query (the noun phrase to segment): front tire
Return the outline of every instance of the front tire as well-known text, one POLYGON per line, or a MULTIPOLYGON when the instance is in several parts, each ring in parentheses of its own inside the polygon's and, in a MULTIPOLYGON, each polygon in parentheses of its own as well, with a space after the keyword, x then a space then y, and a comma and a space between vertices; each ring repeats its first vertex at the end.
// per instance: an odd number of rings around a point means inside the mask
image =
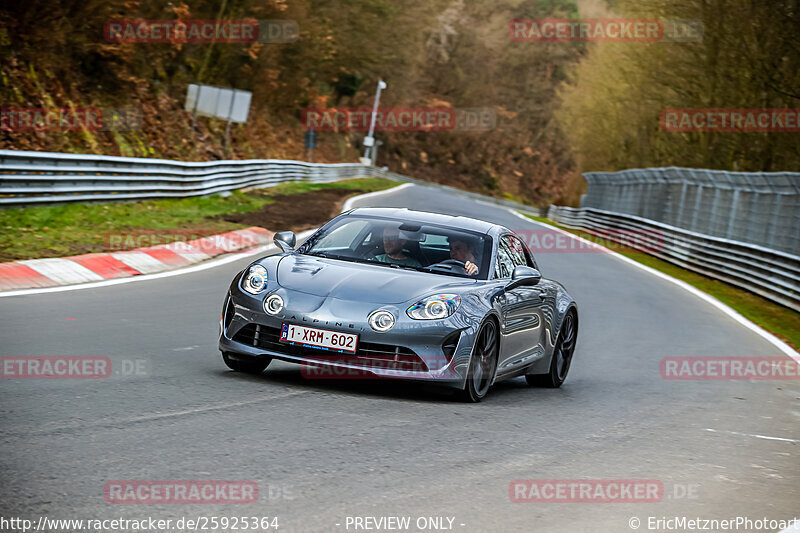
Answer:
POLYGON ((247 359, 233 359, 228 352, 222 352, 223 359, 226 365, 232 370, 244 373, 258 375, 264 371, 270 363, 272 359, 268 357, 247 359))
POLYGON ((498 359, 497 326, 493 320, 487 320, 477 334, 472 356, 470 362, 465 389, 461 393, 461 399, 466 402, 475 403, 480 402, 488 393, 496 368, 498 359))
POLYGON ((534 375, 526 375, 526 380, 529 385, 534 386, 548 388, 559 388, 566 379, 571 363, 575 348, 577 333, 577 317, 574 311, 570 311, 566 316, 560 332, 558 340, 554 349, 548 374, 534 375))

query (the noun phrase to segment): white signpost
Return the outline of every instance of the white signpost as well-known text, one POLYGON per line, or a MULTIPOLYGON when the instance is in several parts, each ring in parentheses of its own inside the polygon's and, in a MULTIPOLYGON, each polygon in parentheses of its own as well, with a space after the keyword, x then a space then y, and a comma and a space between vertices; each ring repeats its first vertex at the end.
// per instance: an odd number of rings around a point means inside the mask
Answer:
POLYGON ((365 152, 363 158, 360 158, 362 164, 375 164, 376 155, 376 151, 374 135, 374 130, 380 98, 381 91, 387 88, 387 84, 382 80, 379 79, 375 98, 368 135, 364 139, 365 152))

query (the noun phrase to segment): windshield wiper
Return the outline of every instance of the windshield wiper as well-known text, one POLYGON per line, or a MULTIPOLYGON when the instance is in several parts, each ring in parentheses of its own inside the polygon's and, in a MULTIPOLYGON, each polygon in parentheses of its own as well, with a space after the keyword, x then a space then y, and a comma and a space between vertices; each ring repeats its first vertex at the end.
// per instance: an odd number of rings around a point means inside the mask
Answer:
POLYGON ((346 261, 353 262, 358 262, 357 259, 351 257, 332 254, 320 251, 310 252, 306 253, 306 255, 330 259, 346 261))
POLYGON ((422 267, 416 267, 408 265, 404 265, 392 263, 386 263, 378 261, 367 261, 371 264, 386 266, 392 268, 398 269, 402 269, 416 271, 422 271, 422 267))
POLYGON ((423 267, 419 270, 434 273, 456 277, 476 279, 470 276, 456 272, 455 273, 449 265, 430 265, 432 266, 423 267))

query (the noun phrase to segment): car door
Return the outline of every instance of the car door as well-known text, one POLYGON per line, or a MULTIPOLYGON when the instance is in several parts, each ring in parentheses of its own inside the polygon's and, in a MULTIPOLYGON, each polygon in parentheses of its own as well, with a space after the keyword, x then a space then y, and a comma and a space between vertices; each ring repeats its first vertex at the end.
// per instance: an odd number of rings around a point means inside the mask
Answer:
MULTIPOLYGON (((501 329, 502 343, 498 364, 498 375, 514 371, 529 365, 537 358, 544 354, 542 338, 544 329, 542 325, 546 320, 544 315, 542 289, 538 286, 521 286, 507 291, 500 297, 503 325, 501 329)), ((518 238, 511 234, 503 234, 499 240, 496 267, 494 275, 498 279, 510 281, 515 266, 524 265, 535 267, 532 257, 518 238)))
MULTIPOLYGON (((554 282, 546 278, 542 277, 541 281, 536 285, 538 300, 537 305, 539 317, 541 318, 541 338, 542 348, 546 351, 552 348, 555 341, 553 328, 557 311, 557 298, 559 294, 558 285, 554 282)), ((522 239, 518 239, 527 265, 537 269, 539 268, 533 255, 522 239)))

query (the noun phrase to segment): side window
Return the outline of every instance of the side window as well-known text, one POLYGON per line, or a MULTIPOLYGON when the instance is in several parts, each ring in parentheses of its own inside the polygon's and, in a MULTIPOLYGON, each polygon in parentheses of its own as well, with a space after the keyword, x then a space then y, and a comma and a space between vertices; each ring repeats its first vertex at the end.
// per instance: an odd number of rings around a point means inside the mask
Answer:
POLYGON ((523 241, 523 246, 528 266, 529 266, 538 270, 538 266, 534 257, 525 243, 523 241))
POLYGON ((505 237, 502 237, 498 243, 498 251, 495 270, 495 277, 500 279, 505 278, 510 278, 514 267, 514 262, 505 237))
POLYGON ((535 259, 529 249, 524 240, 517 238, 519 237, 514 236, 513 238, 518 241, 520 247, 523 253, 524 257, 524 261, 522 264, 538 269, 535 259))
POLYGON ((527 266, 528 262, 525 253, 524 247, 521 241, 516 237, 512 235, 505 235, 502 239, 505 241, 513 262, 513 266, 527 266))

